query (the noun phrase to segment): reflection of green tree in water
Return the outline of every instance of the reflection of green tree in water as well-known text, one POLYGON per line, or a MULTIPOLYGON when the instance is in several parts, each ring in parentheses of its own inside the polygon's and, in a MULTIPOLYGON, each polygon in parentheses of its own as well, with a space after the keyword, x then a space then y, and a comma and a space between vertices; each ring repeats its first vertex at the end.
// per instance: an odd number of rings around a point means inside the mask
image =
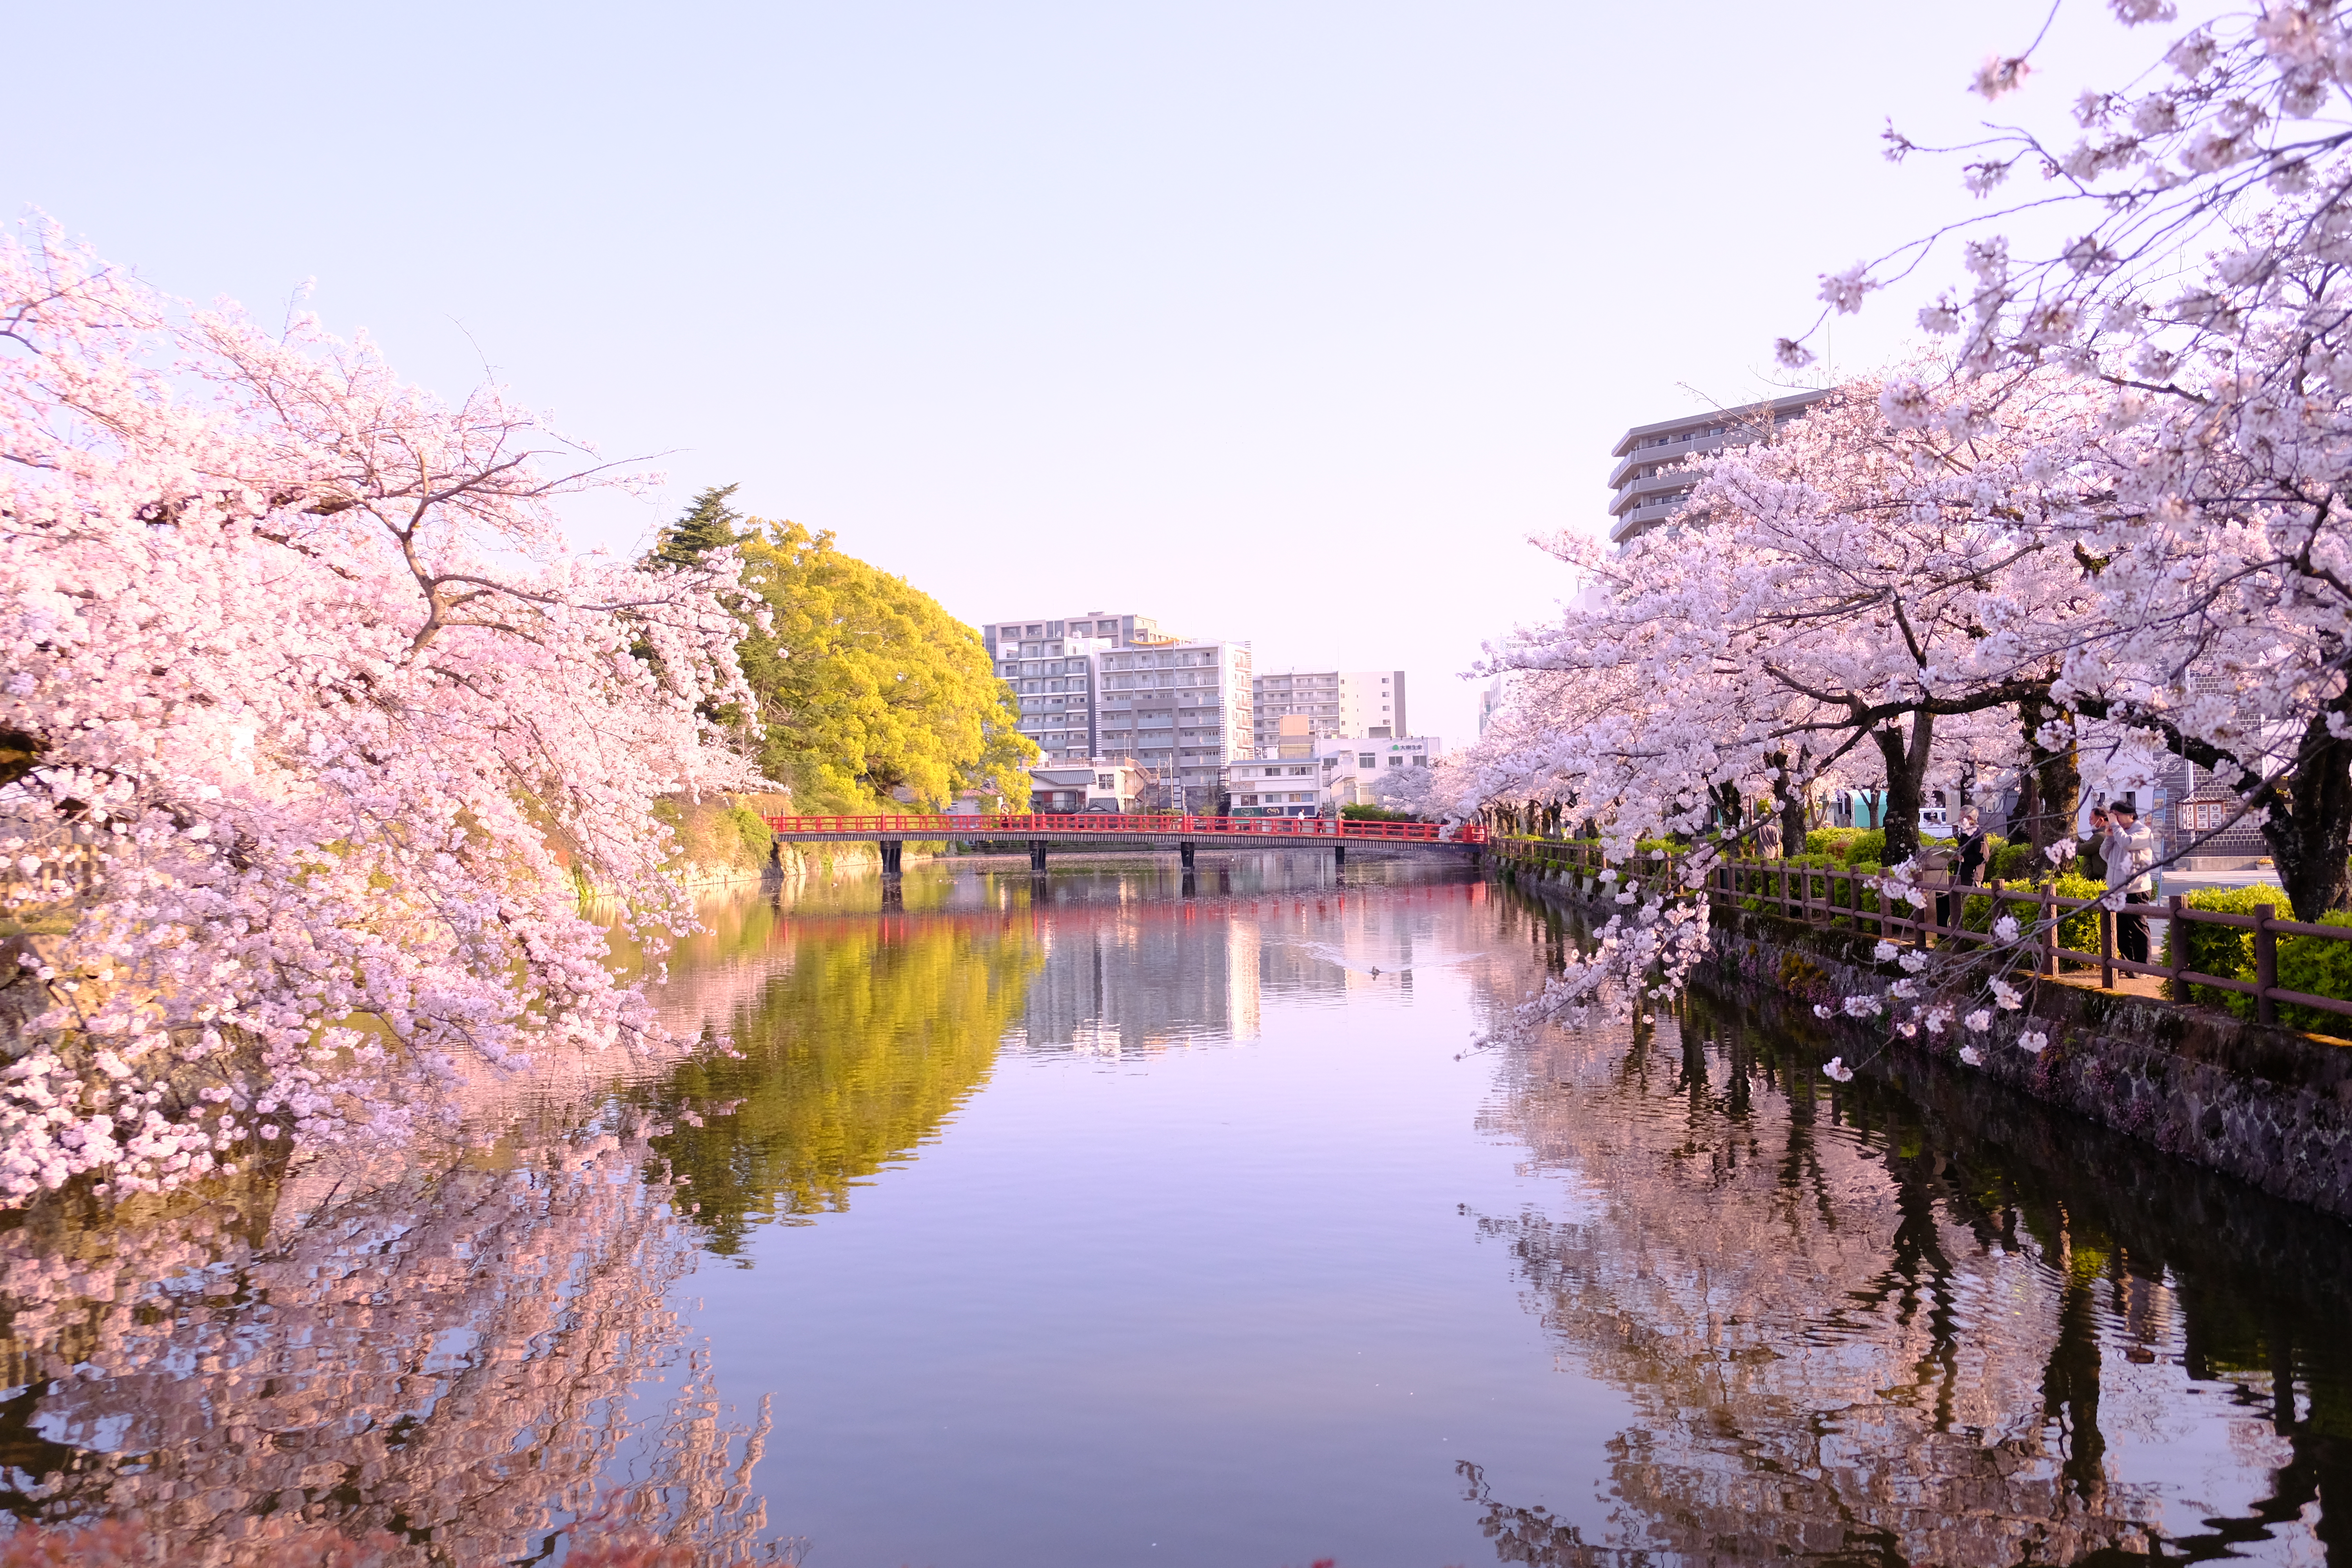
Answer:
POLYGON ((751 1225, 846 1208, 850 1187, 917 1146, 985 1079, 1005 1029, 1019 1017, 1042 953, 1029 929, 967 921, 868 921, 792 922, 792 957, 737 1008, 730 1025, 740 1059, 709 1057, 682 1068, 651 1091, 656 1110, 676 1125, 655 1146, 693 1184, 688 1194, 711 1251, 732 1255, 751 1225))

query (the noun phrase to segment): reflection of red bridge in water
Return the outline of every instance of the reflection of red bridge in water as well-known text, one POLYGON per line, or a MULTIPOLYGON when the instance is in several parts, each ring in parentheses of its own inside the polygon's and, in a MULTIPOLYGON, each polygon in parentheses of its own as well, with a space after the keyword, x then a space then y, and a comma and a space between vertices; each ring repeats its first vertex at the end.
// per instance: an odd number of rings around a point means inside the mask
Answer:
POLYGON ((766 816, 777 842, 871 841, 880 845, 886 874, 898 872, 906 840, 1024 841, 1034 870, 1045 868, 1048 847, 1175 849, 1189 867, 1198 846, 1257 849, 1328 847, 1343 862, 1347 846, 1475 854, 1485 841, 1485 829, 1472 823, 1450 828, 1429 823, 1313 817, 1247 817, 1088 813, 1035 814, 766 816))

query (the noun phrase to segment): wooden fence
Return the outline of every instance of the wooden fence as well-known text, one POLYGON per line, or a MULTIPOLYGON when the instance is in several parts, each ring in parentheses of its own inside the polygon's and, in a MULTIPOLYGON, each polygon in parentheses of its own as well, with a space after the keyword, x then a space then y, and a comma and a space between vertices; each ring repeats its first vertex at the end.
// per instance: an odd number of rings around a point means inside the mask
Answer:
MULTIPOLYGON (((2112 988, 2118 972, 2165 978, 2173 1000, 2186 999, 2192 984, 2250 995, 2258 1023, 2275 1024, 2281 1002, 2352 1017, 2352 1001, 2284 989, 2277 984, 2277 941, 2284 935, 2352 942, 2352 928, 2277 919, 2277 905, 2258 906, 2251 916, 2189 908, 2179 894, 2158 902, 2126 905, 2122 912, 2177 922, 2167 929, 2176 934, 2193 923, 2252 931, 2254 980, 2188 970, 2186 940, 2171 940, 2166 963, 2137 962, 2119 955, 2116 944, 2117 912, 2101 900, 2059 897, 2048 883, 2026 891, 1966 884, 1918 889, 1926 902, 1906 912, 1874 888, 1881 874, 1827 867, 1797 867, 1783 860, 1728 860, 1717 863, 1704 889, 1711 906, 1752 907, 1817 927, 1841 923, 1856 931, 1919 947, 1990 944, 1989 934, 1942 921, 1937 895, 1948 897, 1955 915, 1964 914, 1966 899, 1993 900, 1994 919, 2005 909, 2029 924, 2036 938, 2035 972, 2054 978, 2064 963, 2099 970, 2102 985, 2112 988), (2069 914, 2095 911, 2099 952, 2092 952, 2060 945, 2061 923, 2069 914), (1864 908, 1864 892, 1873 892, 1874 908, 1864 908)), ((1534 859, 1597 877, 1604 867, 1598 843, 1515 837, 1496 841, 1507 856, 1534 859)), ((1614 866, 1621 878, 1681 889, 1680 867, 1674 856, 1654 852, 1614 866)))

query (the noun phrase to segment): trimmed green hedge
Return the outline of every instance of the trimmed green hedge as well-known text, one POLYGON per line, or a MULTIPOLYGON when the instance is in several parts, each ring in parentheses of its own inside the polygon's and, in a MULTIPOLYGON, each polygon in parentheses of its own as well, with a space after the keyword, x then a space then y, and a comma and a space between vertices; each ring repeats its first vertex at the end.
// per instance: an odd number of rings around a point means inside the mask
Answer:
MULTIPOLYGON (((1996 904, 2017 919, 2022 928, 2040 919, 2039 885, 2028 879, 2003 879, 1996 883, 2002 893, 2020 896, 1996 898, 1991 892, 1968 895, 1958 913, 1959 924, 1968 931, 1989 933, 1998 915, 1996 904)), ((2096 953, 2099 950, 2097 910, 2084 908, 2062 915, 2058 926, 2058 945, 2076 952, 2096 953)), ((2090 879, 2071 874, 2058 877, 2053 890, 2060 898, 2097 899, 2107 891, 2103 884, 2090 879)))
POLYGON ((2049 863, 2036 852, 2030 842, 2011 843, 1993 841, 1999 844, 1990 854, 1990 870, 1992 877, 2005 882, 2012 880, 2030 880, 2047 869, 2049 863))
MULTIPOLYGON (((2283 936, 2276 942, 2277 984, 2284 988, 2315 995, 2352 1000, 2352 941, 2307 936, 2283 936)), ((2186 942, 2185 969, 2252 982, 2255 976, 2252 931, 2182 921, 2179 938, 2186 942)), ((2198 889, 2185 897, 2189 908, 2251 916, 2260 905, 2270 904, 2280 919, 2293 918, 2282 889, 2271 887, 2198 889)), ((2352 1018, 2313 1008, 2281 1003, 2276 1016, 2286 1027, 2342 1036, 2352 1034, 2352 1018)), ((2251 1020, 2255 1014, 2252 996, 2210 986, 2189 984, 2188 1000, 2251 1020)), ((2325 914, 2317 923, 2352 928, 2352 913, 2339 911, 2325 914)), ((2168 931, 2164 962, 2169 963, 2174 933, 2168 931)))
POLYGON ((1885 832, 1878 829, 1830 828, 1811 830, 1806 836, 1806 854, 1830 857, 1841 861, 1866 860, 1875 863, 1883 862, 1885 851, 1885 832))

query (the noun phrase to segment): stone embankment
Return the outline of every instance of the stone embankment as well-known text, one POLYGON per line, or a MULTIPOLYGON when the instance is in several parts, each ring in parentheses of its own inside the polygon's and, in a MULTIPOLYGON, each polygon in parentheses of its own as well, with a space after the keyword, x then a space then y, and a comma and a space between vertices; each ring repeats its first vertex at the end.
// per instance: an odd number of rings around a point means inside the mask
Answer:
MULTIPOLYGON (((2000 1014, 1990 1036, 1974 1036, 1984 1064, 1973 1068, 1958 1060, 1958 1033, 1905 1039, 1878 1023, 1839 1016, 1824 1025, 1805 1017, 1852 1066, 1926 1060, 1982 1078, 2144 1141, 2158 1150, 2338 1216, 2352 1218, 2352 1047, 2323 1037, 2247 1022, 2214 1010, 2020 973, 2028 998, 2022 1013, 2000 1014), (2046 1034, 2048 1046, 2036 1055, 2015 1043, 2027 1031, 2046 1034)), ((1705 983, 1743 994, 1837 1008, 1847 995, 1880 995, 1901 971, 1873 959, 1874 938, 1718 906, 1710 923, 1713 957, 1705 983)), ((1617 910, 1595 881, 1546 858, 1541 849, 1503 842, 1489 851, 1496 875, 1597 920, 1617 910)))

